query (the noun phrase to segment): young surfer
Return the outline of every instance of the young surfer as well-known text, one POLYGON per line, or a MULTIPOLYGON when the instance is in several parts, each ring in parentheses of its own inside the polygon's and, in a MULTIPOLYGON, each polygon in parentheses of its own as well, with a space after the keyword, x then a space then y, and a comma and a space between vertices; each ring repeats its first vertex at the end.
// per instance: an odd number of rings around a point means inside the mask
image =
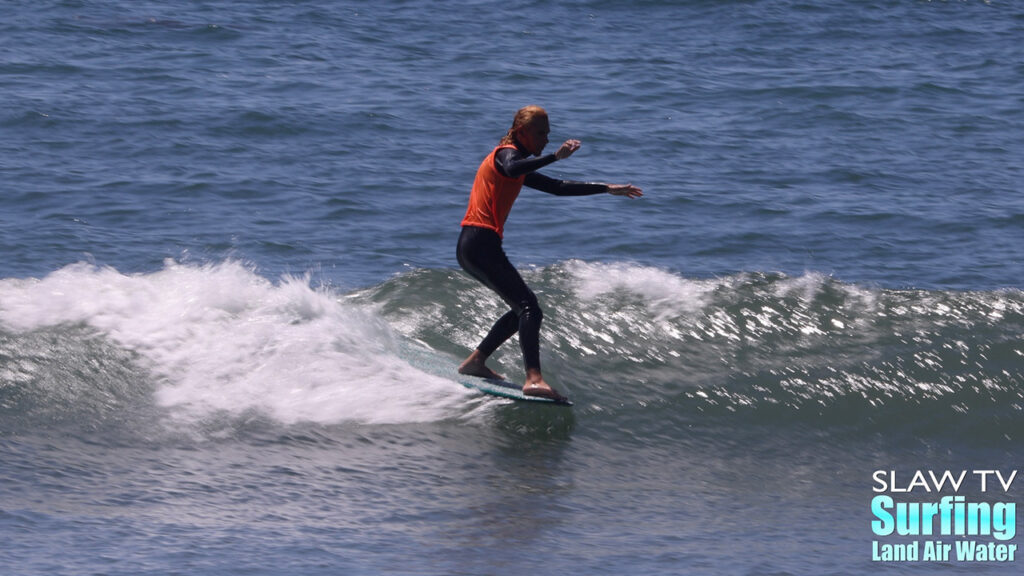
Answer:
POLYGON ((496 349, 514 334, 518 333, 526 374, 523 394, 563 400, 561 395, 543 380, 539 358, 539 333, 542 315, 537 299, 505 255, 502 245, 504 223, 523 185, 559 196, 581 196, 605 193, 632 198, 642 196, 642 190, 630 184, 621 185, 567 181, 550 178, 535 171, 556 161, 568 158, 581 147, 579 140, 567 140, 553 154, 541 155, 548 142, 549 123, 546 111, 539 106, 527 106, 517 112, 512 126, 496 148, 486 156, 477 171, 457 247, 457 258, 463 269, 498 294, 510 308, 494 325, 480 344, 458 368, 461 374, 490 378, 503 378, 486 366, 486 361, 496 349))

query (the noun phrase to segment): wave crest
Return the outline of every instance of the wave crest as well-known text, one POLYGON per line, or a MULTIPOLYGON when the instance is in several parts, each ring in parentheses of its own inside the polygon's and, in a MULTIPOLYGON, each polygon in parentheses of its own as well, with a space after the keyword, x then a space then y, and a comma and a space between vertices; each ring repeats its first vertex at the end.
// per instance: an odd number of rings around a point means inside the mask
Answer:
MULTIPOLYGON (((285 277, 275 284, 236 261, 196 267, 168 261, 162 271, 128 276, 112 269, 76 263, 39 280, 0 280, 0 325, 9 338, 22 339, 39 330, 92 333, 131 355, 131 371, 143 371, 154 384, 153 401, 177 416, 200 420, 219 414, 240 415, 255 411, 287 424, 306 421, 323 423, 352 422, 383 423, 438 420, 458 414, 455 396, 442 394, 452 383, 426 373, 397 358, 397 343, 391 327, 373 312, 346 303, 326 289, 313 289, 308 278, 285 277)), ((25 386, 9 369, 3 381, 6 387, 25 386)), ((65 349, 51 351, 55 357, 66 353, 65 349)), ((85 372, 80 373, 82 380, 94 380, 85 372)), ((12 363, 26 361, 23 355, 12 363)))

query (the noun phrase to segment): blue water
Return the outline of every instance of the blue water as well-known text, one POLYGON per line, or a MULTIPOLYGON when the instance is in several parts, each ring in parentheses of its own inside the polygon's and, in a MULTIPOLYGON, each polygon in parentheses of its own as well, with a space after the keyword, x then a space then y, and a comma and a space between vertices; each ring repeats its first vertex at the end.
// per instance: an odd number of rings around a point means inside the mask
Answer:
MULTIPOLYGON (((1018 573, 1019 562, 872 562, 872 531, 872 473, 877 470, 1013 470, 1024 456, 1024 284, 1024 6, 1012 1, 803 2, 782 0, 516 3, 302 2, 64 2, 6 2, 0 11, 0 537, 0 572, 7 574, 709 574, 1018 573), (525 189, 506 226, 505 248, 542 300, 544 374, 574 398, 574 409, 520 405, 474 395, 444 373, 473 347, 502 310, 496 298, 457 269, 453 248, 476 167, 526 103, 548 108, 554 141, 581 139, 582 150, 544 170, 552 176, 637 184, 644 198, 559 198, 525 189)), ((512 342, 494 360, 510 378, 522 378, 512 342)), ((961 495, 1016 502, 1023 492, 983 493, 974 482, 961 495)))

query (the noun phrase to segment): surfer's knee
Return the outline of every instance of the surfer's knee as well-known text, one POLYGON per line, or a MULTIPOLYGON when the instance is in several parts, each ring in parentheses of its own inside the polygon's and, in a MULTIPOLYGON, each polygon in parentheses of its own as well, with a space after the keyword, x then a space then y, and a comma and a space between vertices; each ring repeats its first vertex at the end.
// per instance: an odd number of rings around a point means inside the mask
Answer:
POLYGON ((527 319, 532 322, 540 324, 543 318, 543 312, 535 295, 531 294, 520 302, 518 313, 521 319, 527 319))

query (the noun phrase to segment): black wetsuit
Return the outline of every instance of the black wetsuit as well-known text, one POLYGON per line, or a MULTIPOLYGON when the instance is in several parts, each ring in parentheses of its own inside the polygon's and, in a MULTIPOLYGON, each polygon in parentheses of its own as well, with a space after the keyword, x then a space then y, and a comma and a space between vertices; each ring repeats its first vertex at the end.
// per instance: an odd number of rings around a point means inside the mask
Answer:
MULTIPOLYGON (((457 246, 457 260, 464 270, 497 293, 510 308, 509 312, 499 318, 477 349, 487 358, 505 341, 518 332, 524 363, 527 370, 540 369, 539 350, 539 332, 543 314, 536 297, 503 252, 501 236, 493 230, 474 226, 463 226, 457 246)), ((499 149, 495 156, 495 166, 502 175, 512 178, 525 176, 523 185, 559 196, 582 196, 607 192, 607 186, 602 184, 557 180, 534 171, 555 162, 555 154, 534 158, 518 147, 499 149)))

